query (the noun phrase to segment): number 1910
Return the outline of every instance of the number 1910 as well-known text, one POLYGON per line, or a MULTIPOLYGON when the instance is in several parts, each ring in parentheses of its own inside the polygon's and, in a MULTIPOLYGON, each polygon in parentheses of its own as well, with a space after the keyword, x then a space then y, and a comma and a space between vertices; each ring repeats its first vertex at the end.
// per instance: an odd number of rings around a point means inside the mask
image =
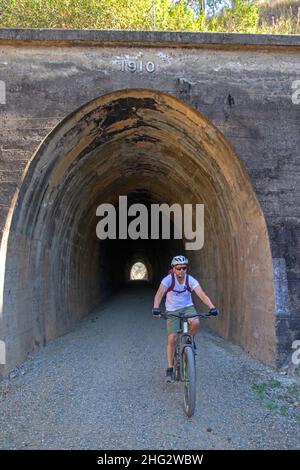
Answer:
POLYGON ((128 71, 131 72, 141 72, 145 71, 149 73, 151 73, 155 71, 155 63, 151 61, 144 62, 143 60, 135 61, 136 60, 132 60, 126 61, 128 60, 122 60, 121 63, 121 70, 124 72, 128 71))

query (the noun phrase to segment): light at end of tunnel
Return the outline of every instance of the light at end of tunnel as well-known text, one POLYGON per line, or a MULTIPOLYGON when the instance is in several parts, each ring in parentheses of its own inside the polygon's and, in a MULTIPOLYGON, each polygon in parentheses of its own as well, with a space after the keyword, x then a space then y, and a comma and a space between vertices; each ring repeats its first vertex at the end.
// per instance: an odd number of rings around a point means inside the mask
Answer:
POLYGON ((130 271, 130 280, 148 280, 148 272, 146 266, 141 262, 138 262, 134 263, 130 271))

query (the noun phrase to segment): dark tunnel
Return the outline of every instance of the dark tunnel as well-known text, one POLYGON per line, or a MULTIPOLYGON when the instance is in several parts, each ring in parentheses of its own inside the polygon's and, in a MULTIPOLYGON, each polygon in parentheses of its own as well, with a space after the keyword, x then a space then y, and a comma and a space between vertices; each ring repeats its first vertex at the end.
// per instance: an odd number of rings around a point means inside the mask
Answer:
POLYGON ((120 90, 89 102, 65 118, 42 142, 28 165, 20 190, 16 196, 7 233, 3 306, 3 326, 8 349, 9 367, 24 358, 27 353, 69 330, 75 322, 96 308, 128 283, 130 268, 135 261, 142 261, 147 268, 150 286, 157 288, 161 279, 167 273, 172 256, 185 252, 185 240, 115 239, 99 240, 96 235, 97 216, 96 209, 102 203, 109 203, 117 207, 119 195, 127 195, 129 203, 182 205, 200 203, 205 205, 205 242, 202 250, 190 250, 185 253, 191 261, 191 271, 218 306, 222 313, 215 323, 217 333, 241 346, 246 350, 265 362, 274 363, 276 346, 272 260, 264 217, 242 163, 220 131, 195 110, 170 95, 151 90, 120 90))

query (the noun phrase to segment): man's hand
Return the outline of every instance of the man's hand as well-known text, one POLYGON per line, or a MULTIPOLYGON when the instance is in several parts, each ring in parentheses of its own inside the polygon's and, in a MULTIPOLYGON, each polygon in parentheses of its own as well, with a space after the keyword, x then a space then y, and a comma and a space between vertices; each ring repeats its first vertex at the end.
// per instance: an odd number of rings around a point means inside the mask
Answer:
POLYGON ((214 307, 209 310, 209 314, 213 316, 217 316, 219 313, 217 309, 217 308, 214 307))
POLYGON ((152 308, 152 315, 155 317, 160 317, 161 311, 161 309, 159 308, 154 308, 156 307, 152 308))

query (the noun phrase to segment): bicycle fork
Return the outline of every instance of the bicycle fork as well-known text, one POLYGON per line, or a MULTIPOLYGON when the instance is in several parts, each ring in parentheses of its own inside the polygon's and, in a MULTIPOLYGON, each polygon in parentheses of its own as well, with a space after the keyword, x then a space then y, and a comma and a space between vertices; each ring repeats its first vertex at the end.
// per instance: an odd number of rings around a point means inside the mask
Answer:
POLYGON ((193 335, 188 334, 182 336, 180 348, 180 375, 181 381, 185 381, 183 380, 187 378, 185 377, 184 364, 184 359, 183 361, 184 354, 184 350, 187 348, 191 348, 193 352, 193 354, 194 358, 196 353, 195 351, 194 342, 192 336, 193 335))

